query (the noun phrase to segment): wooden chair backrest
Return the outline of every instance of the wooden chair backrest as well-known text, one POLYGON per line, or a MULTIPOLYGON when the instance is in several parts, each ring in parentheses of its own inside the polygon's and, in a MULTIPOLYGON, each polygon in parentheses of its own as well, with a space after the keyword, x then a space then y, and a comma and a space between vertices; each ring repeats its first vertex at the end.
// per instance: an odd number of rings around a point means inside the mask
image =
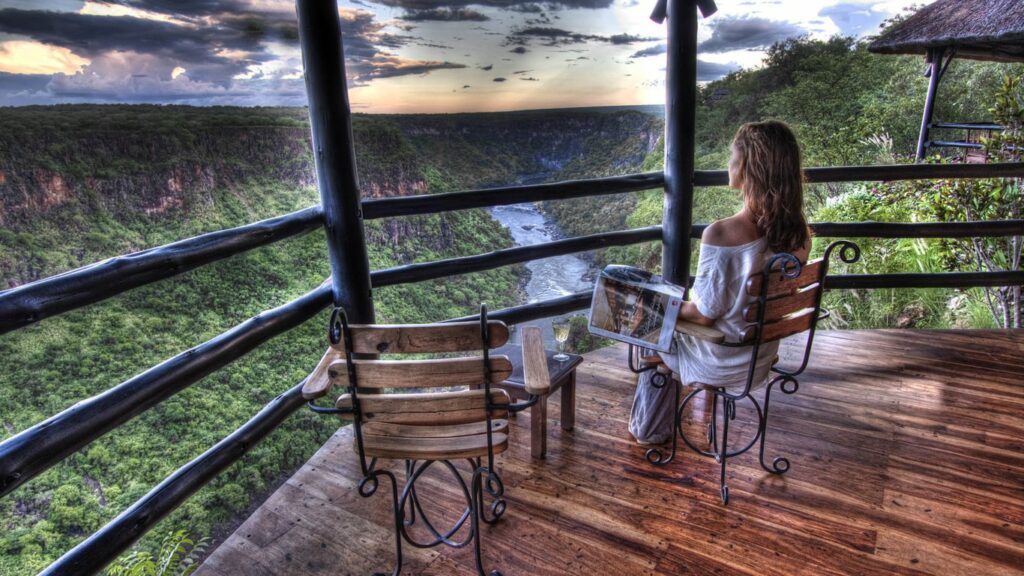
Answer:
MULTIPOLYGON (((769 275, 761 336, 761 342, 770 342, 808 330, 813 326, 818 314, 817 305, 823 284, 822 275, 826 268, 823 259, 818 259, 802 265, 800 274, 794 278, 786 278, 782 273, 774 272, 769 275)), ((743 334, 743 342, 753 342, 757 334, 757 321, 761 306, 760 297, 765 275, 762 271, 751 276, 747 283, 746 290, 748 295, 758 297, 759 300, 747 306, 743 312, 745 321, 756 323, 747 327, 743 334)))
MULTIPOLYGON (((389 359, 352 358, 357 391, 379 390, 385 388, 433 388, 476 387, 484 385, 484 358, 480 356, 467 357, 399 360, 389 359)), ((453 392, 382 394, 358 394, 363 422, 374 421, 413 425, 444 425, 477 422, 485 419, 485 390, 462 390, 453 392)), ((353 355, 398 354, 419 354, 482 351, 483 345, 480 322, 467 322, 420 325, 349 325, 353 355)), ((328 367, 328 376, 332 385, 347 389, 350 384, 344 332, 333 347, 339 355, 328 367)), ((512 375, 513 367, 508 357, 500 355, 488 357, 491 384, 498 384, 512 375)), ((488 321, 488 349, 499 347, 508 341, 510 331, 502 321, 488 321)), ((511 400, 504 390, 492 389, 490 401, 492 405, 507 406, 511 400)), ((352 407, 352 394, 344 394, 336 402, 338 408, 352 407)), ((507 409, 494 409, 491 418, 507 418, 507 409)))
MULTIPOLYGON (((482 349, 481 334, 481 325, 477 321, 417 325, 355 325, 349 326, 353 336, 352 351, 356 354, 380 354, 435 353, 472 351, 482 349)), ((509 333, 507 326, 501 321, 488 321, 488 328, 490 339, 488 348, 497 348, 508 341, 509 333)), ((346 349, 343 333, 337 343, 330 346, 343 353, 346 349)))

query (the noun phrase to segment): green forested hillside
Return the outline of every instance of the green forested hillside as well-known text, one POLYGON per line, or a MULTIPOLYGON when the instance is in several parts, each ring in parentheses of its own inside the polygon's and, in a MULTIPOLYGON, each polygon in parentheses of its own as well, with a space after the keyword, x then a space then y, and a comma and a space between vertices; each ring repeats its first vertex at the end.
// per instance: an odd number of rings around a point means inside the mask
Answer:
MULTIPOLYGON (((115 255, 296 210, 317 203, 305 110, 84 105, 0 109, 0 286, 7 288, 115 255)), ((0 438, 6 438, 79 401, 104 390, 271 307, 280 305, 316 287, 329 273, 323 235, 318 232, 252 251, 0 337, 0 438)), ((242 424, 278 393, 293 385, 312 369, 325 346, 324 316, 280 337, 110 433, 4 499, 0 507, 0 575, 33 574, 124 509, 169 474, 242 424)), ((361 184, 366 197, 405 195, 507 184, 523 177, 543 179, 584 161, 614 167, 639 161, 661 132, 659 120, 636 112, 575 114, 533 112, 510 118, 503 115, 410 116, 404 117, 356 116, 354 127, 361 184)), ((139 546, 152 551, 167 531, 183 528, 198 538, 243 515, 253 499, 306 460, 337 426, 335 421, 300 411, 251 453, 158 526, 139 546)), ((480 209, 365 223, 372 268, 478 253, 512 245, 509 234, 480 209)), ((522 269, 512 268, 374 291, 379 321, 422 322, 469 314, 483 301, 497 309, 517 302, 522 269)))

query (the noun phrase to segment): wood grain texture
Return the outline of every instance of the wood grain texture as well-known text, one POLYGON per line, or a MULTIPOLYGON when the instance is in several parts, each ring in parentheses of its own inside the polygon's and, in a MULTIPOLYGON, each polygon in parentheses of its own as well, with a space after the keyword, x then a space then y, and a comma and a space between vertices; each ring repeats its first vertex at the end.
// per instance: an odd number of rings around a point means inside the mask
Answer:
MULTIPOLYGON (((764 324, 761 334, 761 342, 769 342, 791 336, 810 329, 816 317, 815 310, 810 308, 781 320, 764 324)), ((741 339, 746 342, 751 342, 755 339, 757 325, 752 325, 745 329, 741 339)))
MULTIPOLYGON (((477 423, 478 433, 448 438, 418 437, 414 436, 402 437, 368 435, 364 436, 364 448, 367 456, 372 457, 421 460, 439 460, 482 457, 488 454, 488 442, 485 423, 477 423)), ((508 435, 503 433, 493 433, 492 438, 494 453, 498 454, 504 452, 508 445, 508 435)), ((353 444, 353 450, 358 453, 357 447, 353 444)))
MULTIPOLYGON (((354 325, 350 326, 353 336, 353 351, 358 354, 391 354, 456 352, 482 350, 482 340, 480 322, 466 322, 418 325, 354 325)), ((496 348, 506 343, 509 335, 507 326, 502 321, 492 320, 489 323, 490 348, 496 348)), ((330 346, 340 351, 345 351, 344 336, 337 343, 330 346)))
MULTIPOLYGON (((450 438, 480 434, 484 431, 479 423, 475 423, 439 426, 421 426, 397 424, 385 422, 369 422, 363 425, 363 432, 364 436, 372 435, 377 436, 399 437, 450 438)), ((507 419, 494 419, 491 426, 492 432, 501 433, 507 433, 509 424, 507 419)))
POLYGON ((331 387, 332 383, 328 370, 330 365, 336 361, 343 358, 343 354, 332 348, 328 348, 319 362, 304 384, 303 383, 302 394, 307 400, 319 398, 327 394, 331 387))
MULTIPOLYGON (((789 314, 808 308, 813 308, 818 294, 819 283, 814 283, 803 288, 795 293, 768 300, 766 304, 764 320, 766 323, 776 321, 789 314)), ((753 302, 743 310, 744 319, 749 322, 756 322, 760 306, 760 302, 753 302)))
POLYGON ((551 383, 544 346, 543 338, 539 327, 532 326, 523 328, 522 338, 523 346, 524 388, 529 394, 538 395, 545 395, 549 393, 551 383))
MULTIPOLYGON (((810 364, 795 395, 774 394, 765 456, 786 455, 793 467, 783 478, 762 471, 755 451, 729 461, 730 505, 722 508, 718 494, 718 466, 685 450, 665 469, 651 466, 626 431, 636 378, 625 366, 625 345, 589 352, 575 374, 576 421, 573 433, 550 435, 545 461, 532 460, 529 438, 532 416, 524 412, 508 424, 509 446, 495 463, 505 483, 508 512, 496 526, 483 528, 484 564, 510 574, 569 575, 597 574, 642 575, 928 575, 1007 576, 1023 574, 1024 545, 1024 331, 819 331, 810 364)), ((362 574, 390 571, 394 557, 390 504, 383 492, 367 500, 358 496, 359 466, 351 451, 352 429, 344 426, 207 559, 198 572, 199 576, 362 574)), ((471 550, 406 548, 405 574, 473 575, 471 550)), ((417 486, 441 515, 458 516, 458 491, 436 470, 417 486)), ((683 425, 693 438, 700 438, 708 421, 710 404, 701 393, 684 414, 683 425)), ((756 423, 748 405, 740 403, 728 436, 738 442, 754 433, 756 423)), ((802 336, 781 342, 780 366, 799 362, 802 336)), ((558 394, 549 397, 549 415, 558 419, 558 394)), ((386 464, 402 479, 405 473, 400 463, 386 464)))
MULTIPOLYGON (((799 277, 793 278, 786 278, 780 273, 771 274, 768 287, 768 299, 794 293, 800 289, 813 283, 820 281, 822 272, 825 268, 822 258, 803 264, 799 277)), ((759 296, 764 278, 764 272, 750 275, 746 287, 749 296, 759 296)))
POLYGON ((705 326, 695 323, 679 319, 676 324, 676 330, 683 334, 693 336, 697 338, 711 342, 718 343, 722 342, 726 339, 724 333, 710 326, 705 326))
MULTIPOLYGON (((354 360, 357 386, 361 388, 425 388, 482 385, 484 381, 483 364, 483 357, 414 360, 354 360)), ((492 383, 502 382, 512 374, 513 368, 511 361, 506 356, 490 356, 491 378, 492 383)), ((346 388, 349 384, 346 361, 342 358, 331 363, 328 370, 329 380, 335 386, 346 388)))
MULTIPOLYGON (((463 424, 482 421, 486 418, 485 403, 485 389, 451 392, 398 394, 358 395, 364 422, 388 422, 396 424, 419 425, 446 425, 463 424)), ((506 406, 510 403, 510 397, 507 391, 500 389, 491 389, 490 402, 495 405, 506 406)), ((352 395, 347 393, 339 397, 336 403, 337 408, 352 408, 352 395)), ((507 418, 507 409, 496 409, 491 412, 491 418, 507 418)))

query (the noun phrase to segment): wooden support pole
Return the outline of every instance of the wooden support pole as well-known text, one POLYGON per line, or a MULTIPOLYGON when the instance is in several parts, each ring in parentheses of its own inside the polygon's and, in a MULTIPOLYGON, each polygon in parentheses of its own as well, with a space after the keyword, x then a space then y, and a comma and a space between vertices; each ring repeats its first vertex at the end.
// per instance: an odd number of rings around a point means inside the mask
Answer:
POLYGON ((693 0, 667 0, 668 27, 665 117, 665 153, 664 166, 665 188, 663 226, 662 275, 668 282, 685 285, 690 266, 690 229, 692 218, 695 133, 697 19, 697 6, 693 0))
POLYGON ((919 163, 924 159, 926 151, 930 125, 933 115, 936 95, 943 70, 942 62, 945 48, 928 48, 926 58, 929 65, 929 84, 924 107, 921 127, 916 152, 916 159, 919 163))
POLYGON ((327 236, 328 251, 332 273, 332 291, 334 304, 345 309, 350 320, 355 323, 373 323, 374 317, 369 268, 358 184, 338 8, 334 0, 297 0, 296 4, 308 99, 314 156, 327 236))

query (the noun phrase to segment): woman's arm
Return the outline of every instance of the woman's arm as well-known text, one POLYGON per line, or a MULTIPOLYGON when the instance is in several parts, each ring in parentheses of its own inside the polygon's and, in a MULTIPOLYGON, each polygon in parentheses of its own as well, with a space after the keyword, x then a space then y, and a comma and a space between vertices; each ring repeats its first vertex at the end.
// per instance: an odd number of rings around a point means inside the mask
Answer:
POLYGON ((701 314, 694 302, 690 301, 684 301, 679 312, 679 317, 686 321, 705 326, 711 326, 715 323, 716 319, 707 317, 701 314))

